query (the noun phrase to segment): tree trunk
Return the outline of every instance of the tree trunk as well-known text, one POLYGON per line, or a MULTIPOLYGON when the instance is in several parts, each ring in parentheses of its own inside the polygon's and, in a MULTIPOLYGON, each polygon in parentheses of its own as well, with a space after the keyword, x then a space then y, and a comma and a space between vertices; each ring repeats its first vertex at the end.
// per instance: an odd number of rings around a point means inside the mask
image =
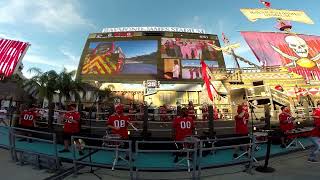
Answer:
POLYGON ((53 119, 54 113, 54 102, 53 104, 52 99, 48 99, 48 127, 51 132, 53 131, 53 125, 54 117, 53 119))

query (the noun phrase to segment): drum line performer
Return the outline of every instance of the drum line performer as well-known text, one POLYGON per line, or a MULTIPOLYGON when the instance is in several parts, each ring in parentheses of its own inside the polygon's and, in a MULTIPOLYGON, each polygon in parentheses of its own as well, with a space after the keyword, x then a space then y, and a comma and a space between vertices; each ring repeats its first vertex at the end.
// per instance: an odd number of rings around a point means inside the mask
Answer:
MULTIPOLYGON (((247 126, 249 118, 248 108, 246 104, 242 103, 240 106, 239 104, 237 110, 237 114, 235 117, 235 132, 239 137, 244 136, 248 136, 249 132, 248 126, 247 126)), ((236 147, 234 151, 233 157, 235 158, 239 157, 238 156, 239 147, 236 147)), ((240 139, 241 144, 246 143, 247 143, 247 139, 243 138, 244 139, 240 139)), ((247 146, 246 148, 248 148, 247 146)))
POLYGON ((282 106, 281 109, 282 112, 279 115, 279 120, 281 135, 281 148, 285 148, 288 141, 287 134, 290 131, 294 129, 294 125, 293 123, 295 119, 291 114, 289 107, 285 106, 282 106))
MULTIPOLYGON (((115 107, 115 113, 108 118, 107 121, 107 127, 111 129, 111 133, 114 134, 116 134, 120 136, 122 140, 127 140, 129 139, 128 130, 128 125, 132 126, 132 127, 135 131, 139 131, 138 130, 130 121, 130 119, 128 115, 124 115, 124 108, 122 104, 117 104, 115 107)), ((128 144, 125 143, 124 145, 125 147, 123 148, 128 148, 128 144)), ((125 158, 127 161, 129 158, 128 153, 125 158)))
MULTIPOLYGON (((71 104, 68 106, 68 110, 64 115, 64 120, 63 133, 64 145, 64 149, 59 151, 61 153, 70 152, 69 148, 70 144, 71 137, 74 136, 79 136, 80 134, 81 128, 81 124, 80 119, 81 121, 81 116, 79 112, 76 110, 76 106, 75 104, 71 104)), ((74 143, 76 144, 76 148, 78 149, 79 153, 79 155, 83 155, 84 154, 81 148, 82 147, 80 142, 79 139, 74 139, 74 143)))
MULTIPOLYGON (((172 138, 176 141, 183 141, 187 136, 191 136, 194 135, 195 129, 195 127, 194 120, 189 116, 187 108, 182 108, 181 111, 181 116, 178 116, 173 120, 172 133, 174 137, 172 138)), ((180 154, 179 152, 176 152, 174 162, 177 163, 179 158, 180 154)), ((176 143, 177 147, 179 150, 183 149, 183 144, 179 143, 176 143)))
POLYGON ((320 101, 318 101, 316 109, 315 108, 313 112, 314 122, 314 129, 312 130, 311 137, 312 135, 311 140, 315 147, 311 150, 308 160, 310 162, 318 162, 317 157, 318 152, 319 154, 320 148, 320 101))

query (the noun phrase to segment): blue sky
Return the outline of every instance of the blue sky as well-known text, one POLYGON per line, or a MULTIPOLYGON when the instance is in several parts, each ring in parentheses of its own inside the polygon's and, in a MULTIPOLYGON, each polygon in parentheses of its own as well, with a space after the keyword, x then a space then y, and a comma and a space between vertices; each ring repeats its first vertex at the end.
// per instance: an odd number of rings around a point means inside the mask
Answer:
MULTIPOLYGON (((240 30, 259 31, 275 31, 275 25, 274 20, 260 20, 254 23, 249 22, 239 11, 240 8, 261 8, 262 6, 259 0, 189 0, 93 0, 89 1, 85 0, 56 0, 52 1, 40 0, 0 0, 0 37, 20 40, 30 42, 31 46, 23 60, 24 66, 24 72, 26 76, 31 76, 25 71, 31 67, 38 67, 44 70, 49 70, 51 69, 60 70, 64 67, 70 70, 77 68, 82 51, 88 34, 94 32, 101 32, 104 27, 151 26, 175 26, 180 27, 203 28, 209 33, 218 34, 220 38, 223 31, 232 42, 237 42, 241 43, 241 47, 235 51, 242 56, 256 62, 255 58, 250 51, 239 33, 240 30)), ((318 34, 320 31, 319 0, 270 0, 274 8, 278 8, 298 10, 304 10, 313 20, 316 25, 310 25, 298 23, 293 23, 293 31, 308 34, 318 34)), ((225 55, 225 58, 227 67, 233 67, 234 63, 231 57, 225 55)))

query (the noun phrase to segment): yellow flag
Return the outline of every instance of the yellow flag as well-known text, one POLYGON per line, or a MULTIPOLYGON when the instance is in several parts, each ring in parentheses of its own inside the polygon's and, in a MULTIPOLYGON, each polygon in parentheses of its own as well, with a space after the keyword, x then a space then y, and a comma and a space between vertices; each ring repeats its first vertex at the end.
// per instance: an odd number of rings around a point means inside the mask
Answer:
POLYGON ((265 8, 267 9, 240 9, 240 10, 248 19, 248 20, 253 22, 258 20, 259 19, 278 18, 282 19, 283 20, 294 21, 309 24, 314 24, 314 23, 310 17, 308 17, 306 13, 302 11, 291 10, 273 9, 265 8))

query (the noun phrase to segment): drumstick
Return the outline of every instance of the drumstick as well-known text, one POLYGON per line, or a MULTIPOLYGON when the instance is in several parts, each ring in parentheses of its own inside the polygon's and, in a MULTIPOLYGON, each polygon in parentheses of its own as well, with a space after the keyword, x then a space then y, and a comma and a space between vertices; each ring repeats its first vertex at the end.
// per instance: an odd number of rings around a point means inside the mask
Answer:
POLYGON ((177 143, 175 143, 176 148, 179 149, 177 143))
POLYGON ((135 131, 138 131, 138 129, 130 122, 128 122, 135 131))

